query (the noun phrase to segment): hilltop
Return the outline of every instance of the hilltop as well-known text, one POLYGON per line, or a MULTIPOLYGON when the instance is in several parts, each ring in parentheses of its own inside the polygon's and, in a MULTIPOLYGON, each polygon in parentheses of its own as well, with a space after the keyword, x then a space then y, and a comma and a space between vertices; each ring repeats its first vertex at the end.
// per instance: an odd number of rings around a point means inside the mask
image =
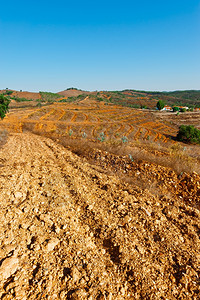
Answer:
POLYGON ((59 94, 65 97, 76 97, 80 95, 90 94, 92 92, 84 91, 79 89, 73 88, 69 88, 63 91, 58 92, 58 94, 59 94))

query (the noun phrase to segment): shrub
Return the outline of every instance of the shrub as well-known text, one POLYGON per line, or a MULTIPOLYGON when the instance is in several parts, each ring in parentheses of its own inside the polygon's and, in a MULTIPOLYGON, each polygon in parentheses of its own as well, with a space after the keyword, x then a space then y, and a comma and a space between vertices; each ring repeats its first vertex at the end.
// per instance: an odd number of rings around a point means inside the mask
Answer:
POLYGON ((71 128, 69 131, 69 136, 72 136, 73 132, 73 130, 71 128))
POLYGON ((177 135, 177 140, 188 143, 199 144, 200 144, 200 130, 199 130, 192 125, 182 125, 179 127, 179 131, 177 135))
POLYGON ((105 140, 105 136, 104 132, 101 132, 99 135, 98 140, 100 140, 102 142, 106 141, 105 140))
POLYGON ((181 108, 180 111, 182 112, 186 112, 186 108, 181 108))
POLYGON ((33 101, 33 99, 21 98, 20 98, 16 96, 10 98, 16 101, 16 102, 20 102, 33 101))
POLYGON ((4 96, 2 95, 0 95, 0 118, 3 119, 8 111, 10 100, 4 96))
POLYGON ((123 143, 127 143, 128 142, 128 138, 125 136, 124 135, 121 139, 123 143))
POLYGON ((9 95, 8 96, 12 94, 14 92, 10 90, 7 90, 5 93, 5 95, 9 95))
POLYGON ((177 106, 173 107, 173 112, 179 112, 179 107, 175 107, 177 106))
POLYGON ((39 92, 43 101, 50 102, 50 103, 55 101, 59 98, 60 98, 62 97, 58 94, 57 93, 45 92, 39 91, 41 92, 39 92))
POLYGON ((160 100, 158 101, 156 107, 157 105, 158 110, 162 110, 164 108, 165 104, 162 100, 160 100))
POLYGON ((39 102, 36 104, 37 105, 35 106, 40 108, 42 105, 42 104, 43 103, 39 102))

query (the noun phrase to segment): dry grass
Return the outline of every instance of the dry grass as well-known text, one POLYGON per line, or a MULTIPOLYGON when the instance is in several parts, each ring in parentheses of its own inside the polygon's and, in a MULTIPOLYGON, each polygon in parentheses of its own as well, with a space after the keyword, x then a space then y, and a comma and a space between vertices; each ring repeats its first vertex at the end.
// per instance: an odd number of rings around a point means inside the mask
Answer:
POLYGON ((97 142, 89 141, 86 139, 77 139, 62 137, 56 139, 60 143, 78 155, 84 157, 88 157, 88 154, 94 149, 102 150, 116 155, 125 156, 131 156, 135 162, 146 161, 158 165, 171 168, 173 170, 178 174, 185 172, 189 174, 195 171, 196 173, 200 174, 200 164, 199 157, 191 157, 187 152, 183 146, 177 143, 167 148, 159 144, 136 141, 134 146, 130 146, 121 142, 117 140, 113 141, 113 143, 105 142, 97 142))
POLYGON ((8 136, 8 134, 7 130, 0 130, 0 148, 4 145, 6 144, 8 136))

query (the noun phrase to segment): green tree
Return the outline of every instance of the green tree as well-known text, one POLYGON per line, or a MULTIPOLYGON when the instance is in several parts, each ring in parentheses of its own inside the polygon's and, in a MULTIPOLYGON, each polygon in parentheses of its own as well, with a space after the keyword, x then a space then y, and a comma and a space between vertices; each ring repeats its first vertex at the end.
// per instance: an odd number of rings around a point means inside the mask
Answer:
POLYGON ((0 95, 0 118, 3 119, 8 111, 10 100, 6 97, 2 95, 0 95))
POLYGON ((164 108, 165 104, 162 100, 160 100, 158 101, 156 107, 157 105, 158 110, 162 110, 164 108))
POLYGON ((175 107, 177 106, 173 107, 173 112, 179 112, 179 107, 175 107))
POLYGON ((179 127, 179 131, 177 135, 177 140, 188 143, 199 144, 200 144, 200 130, 199 130, 192 125, 182 125, 179 127))

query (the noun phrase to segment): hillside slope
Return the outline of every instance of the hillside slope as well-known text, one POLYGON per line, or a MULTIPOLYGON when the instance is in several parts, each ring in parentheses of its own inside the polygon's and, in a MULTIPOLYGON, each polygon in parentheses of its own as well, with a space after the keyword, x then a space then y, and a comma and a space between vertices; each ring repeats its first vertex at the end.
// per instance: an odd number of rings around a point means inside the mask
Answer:
MULTIPOLYGON (((199 222, 200 216, 199 207, 195 203, 185 202, 184 196, 152 195, 149 191, 140 189, 130 184, 123 183, 115 176, 108 176, 102 167, 91 165, 84 159, 80 158, 51 140, 28 133, 12 134, 0 152, 0 258, 0 299, 129 299, 197 299, 200 291, 200 246, 199 239, 200 229, 199 222)), ((200 196, 200 178, 196 173, 184 180, 188 192, 196 187, 197 203, 200 196)))
POLYGON ((83 94, 90 94, 90 92, 80 90, 76 89, 69 89, 62 91, 61 91, 57 93, 65 97, 76 97, 83 94))

